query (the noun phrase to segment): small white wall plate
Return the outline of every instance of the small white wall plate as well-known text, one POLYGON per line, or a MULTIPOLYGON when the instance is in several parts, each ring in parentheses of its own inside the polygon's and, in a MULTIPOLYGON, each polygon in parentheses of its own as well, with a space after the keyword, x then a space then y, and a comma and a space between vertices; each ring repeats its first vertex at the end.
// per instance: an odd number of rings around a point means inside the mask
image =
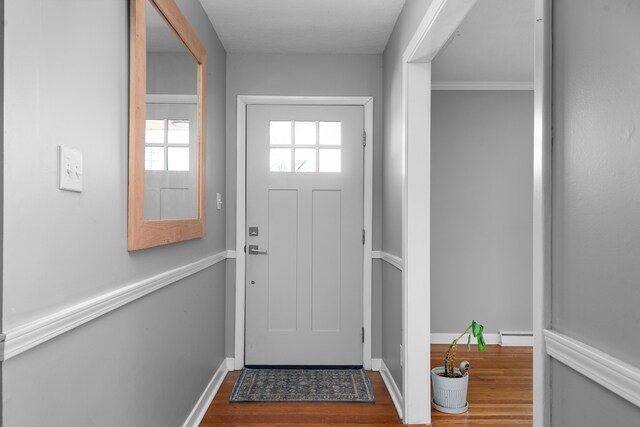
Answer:
POLYGON ((59 189, 69 191, 78 192, 82 192, 83 186, 83 165, 82 152, 71 148, 60 145, 59 148, 59 189))

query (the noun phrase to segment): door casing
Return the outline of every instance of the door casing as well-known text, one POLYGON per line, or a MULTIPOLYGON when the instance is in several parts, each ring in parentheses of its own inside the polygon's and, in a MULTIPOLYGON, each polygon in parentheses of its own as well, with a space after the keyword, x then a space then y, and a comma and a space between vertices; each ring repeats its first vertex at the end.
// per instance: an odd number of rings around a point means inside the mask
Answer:
POLYGON ((246 254, 244 254, 246 222, 246 138, 247 106, 253 104, 290 105, 341 105, 364 106, 364 125, 366 136, 366 145, 364 163, 364 199, 363 208, 364 228, 366 237, 363 249, 363 322, 365 330, 363 348, 363 367, 368 370, 372 369, 371 352, 372 274, 371 270, 373 195, 373 96, 259 96, 239 95, 237 99, 236 181, 237 185, 236 214, 236 277, 235 310, 234 369, 238 370, 244 368, 245 336, 246 254))

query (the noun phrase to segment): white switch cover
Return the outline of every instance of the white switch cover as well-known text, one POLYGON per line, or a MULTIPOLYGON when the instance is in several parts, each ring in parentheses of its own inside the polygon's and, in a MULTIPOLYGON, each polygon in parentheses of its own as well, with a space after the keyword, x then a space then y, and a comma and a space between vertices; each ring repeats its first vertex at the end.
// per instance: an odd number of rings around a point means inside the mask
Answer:
POLYGON ((82 152, 71 148, 60 145, 59 148, 59 189, 64 190, 78 192, 82 192, 83 184, 83 167, 82 152))
POLYGON ((216 206, 217 210, 221 210, 222 208, 222 197, 221 193, 216 193, 216 206))

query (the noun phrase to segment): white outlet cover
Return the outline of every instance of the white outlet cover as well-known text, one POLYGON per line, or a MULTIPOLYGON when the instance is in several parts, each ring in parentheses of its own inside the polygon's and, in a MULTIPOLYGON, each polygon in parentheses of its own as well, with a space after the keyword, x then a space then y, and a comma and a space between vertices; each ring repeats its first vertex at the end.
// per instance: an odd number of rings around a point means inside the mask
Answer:
POLYGON ((78 192, 82 192, 83 186, 83 165, 82 152, 71 148, 60 145, 59 148, 59 189, 69 191, 78 192))
POLYGON ((217 210, 221 210, 222 208, 222 197, 221 193, 216 193, 216 206, 217 210))

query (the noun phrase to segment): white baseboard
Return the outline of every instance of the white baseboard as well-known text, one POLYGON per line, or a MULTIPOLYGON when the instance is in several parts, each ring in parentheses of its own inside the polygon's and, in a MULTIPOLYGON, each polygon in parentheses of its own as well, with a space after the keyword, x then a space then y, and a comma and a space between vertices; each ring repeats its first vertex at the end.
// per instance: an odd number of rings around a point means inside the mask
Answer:
MULTIPOLYGON (((431 344, 450 344, 460 334, 452 333, 431 333, 431 344)), ((500 335, 497 333, 489 333, 484 335, 486 344, 491 345, 495 345, 500 344, 500 335)), ((467 340, 466 336, 459 340, 459 344, 466 344, 467 340)), ((474 339, 472 337, 472 343, 474 343, 474 339)))
MULTIPOLYGON (((484 334, 486 344, 491 345, 499 345, 507 347, 514 346, 518 346, 533 347, 533 337, 532 333, 501 332, 499 333, 488 333, 484 334)), ((449 344, 460 334, 452 333, 431 333, 431 344, 449 344)), ((466 336, 459 340, 459 344, 466 344, 467 340, 466 336)), ((472 338, 472 344, 476 341, 472 338)))
POLYGON ((532 332, 510 332, 502 331, 499 333, 500 337, 500 345, 506 347, 533 347, 534 340, 532 332))
POLYGON ((625 399, 636 406, 640 407, 640 369, 588 345, 567 336, 551 330, 544 330, 546 349, 548 355, 625 399))
POLYGON ((228 367, 233 361, 228 358, 223 360, 221 364, 206 387, 199 399, 184 423, 182 427, 198 427, 215 396, 221 385, 228 371, 228 367))
POLYGON ((382 360, 383 359, 375 359, 375 358, 371 360, 371 370, 377 372, 381 370, 382 360))
POLYGON ((382 377, 384 383, 390 395, 400 419, 403 420, 403 399, 402 395, 393 378, 389 370, 386 365, 382 359, 375 359, 380 361, 380 373, 382 377))
POLYGON ((231 357, 227 357, 226 359, 227 367, 227 371, 234 371, 235 369, 235 358, 231 357))

